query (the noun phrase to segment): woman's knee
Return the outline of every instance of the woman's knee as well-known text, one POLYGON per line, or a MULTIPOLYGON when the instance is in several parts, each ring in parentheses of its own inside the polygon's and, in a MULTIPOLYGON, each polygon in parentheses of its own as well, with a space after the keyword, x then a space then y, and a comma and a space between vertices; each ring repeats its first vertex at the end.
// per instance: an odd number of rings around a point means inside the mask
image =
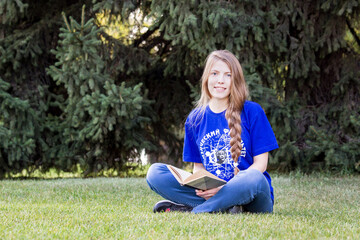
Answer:
POLYGON ((263 188, 269 188, 268 183, 265 177, 261 171, 254 169, 247 169, 242 171, 241 171, 235 176, 233 181, 236 182, 240 184, 245 184, 246 188, 252 192, 255 190, 263 190, 263 188))
POLYGON ((152 184, 153 183, 160 178, 161 178, 161 175, 164 171, 164 169, 167 169, 166 164, 160 163, 155 163, 151 165, 147 173, 146 179, 148 183, 152 184))
POLYGON ((253 186, 255 188, 264 188, 266 189, 264 190, 269 190, 269 186, 268 182, 266 178, 262 172, 256 169, 247 169, 247 184, 249 184, 253 186))

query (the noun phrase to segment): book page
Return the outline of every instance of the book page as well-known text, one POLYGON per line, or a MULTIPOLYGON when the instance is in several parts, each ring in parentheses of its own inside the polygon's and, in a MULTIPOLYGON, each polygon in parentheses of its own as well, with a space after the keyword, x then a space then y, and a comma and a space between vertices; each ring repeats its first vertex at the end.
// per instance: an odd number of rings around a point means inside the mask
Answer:
POLYGON ((170 165, 167 165, 168 169, 171 171, 174 176, 178 181, 181 184, 183 184, 184 180, 191 176, 192 175, 191 173, 181 169, 175 167, 170 165))

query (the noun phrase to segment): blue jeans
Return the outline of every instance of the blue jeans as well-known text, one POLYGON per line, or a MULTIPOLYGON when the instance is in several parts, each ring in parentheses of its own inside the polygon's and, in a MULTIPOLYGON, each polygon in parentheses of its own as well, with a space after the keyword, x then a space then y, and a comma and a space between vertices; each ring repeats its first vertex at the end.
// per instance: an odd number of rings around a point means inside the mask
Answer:
POLYGON ((249 169, 241 171, 218 191, 216 195, 207 200, 196 195, 194 187, 181 186, 169 170, 165 164, 155 163, 149 168, 146 179, 148 184, 152 190, 164 198, 177 203, 193 207, 192 213, 213 212, 220 212, 225 211, 231 207, 237 205, 242 205, 247 212, 262 213, 271 213, 273 210, 273 202, 271 198, 269 185, 265 177, 260 171, 253 169, 249 169))

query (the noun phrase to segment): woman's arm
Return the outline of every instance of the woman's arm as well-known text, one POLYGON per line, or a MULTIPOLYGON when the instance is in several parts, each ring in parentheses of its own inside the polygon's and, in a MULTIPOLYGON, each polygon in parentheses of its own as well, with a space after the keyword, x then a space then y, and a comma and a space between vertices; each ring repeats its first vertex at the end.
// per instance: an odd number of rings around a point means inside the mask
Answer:
POLYGON ((194 163, 193 169, 193 173, 195 173, 197 171, 201 169, 205 169, 204 165, 201 163, 194 163))
POLYGON ((261 154, 253 157, 253 164, 248 168, 251 169, 256 169, 263 173, 264 172, 266 171, 268 162, 268 152, 261 154))

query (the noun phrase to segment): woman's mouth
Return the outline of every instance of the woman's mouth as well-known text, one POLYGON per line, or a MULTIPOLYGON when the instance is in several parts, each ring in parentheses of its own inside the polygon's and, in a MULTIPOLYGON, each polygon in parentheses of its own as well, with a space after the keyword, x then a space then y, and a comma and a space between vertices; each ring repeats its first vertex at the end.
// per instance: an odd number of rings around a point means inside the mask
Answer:
POLYGON ((226 88, 217 86, 215 86, 214 89, 219 92, 222 92, 226 90, 226 88))

